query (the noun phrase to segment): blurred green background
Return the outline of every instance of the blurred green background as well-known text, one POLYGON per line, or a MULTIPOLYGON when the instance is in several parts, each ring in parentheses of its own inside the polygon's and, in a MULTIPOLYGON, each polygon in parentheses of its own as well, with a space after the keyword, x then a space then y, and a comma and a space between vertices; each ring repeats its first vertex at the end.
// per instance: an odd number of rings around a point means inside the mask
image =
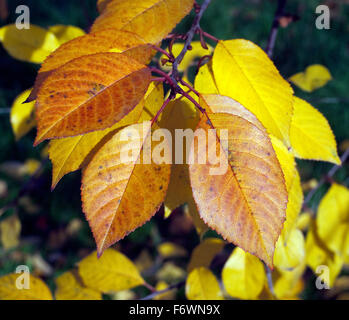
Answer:
MULTIPOLYGON (((69 174, 59 184, 54 192, 50 193, 51 168, 49 162, 44 162, 44 173, 34 180, 26 177, 20 179, 12 177, 0 170, 0 179, 7 184, 7 193, 0 198, 0 208, 17 196, 24 186, 26 195, 16 207, 22 226, 20 250, 5 251, 0 246, 0 276, 13 271, 19 263, 33 264, 38 262, 31 257, 38 253, 53 267, 54 273, 48 276, 48 281, 52 284, 52 276, 70 268, 95 247, 91 233, 81 211, 80 194, 80 173, 69 174), (72 221, 79 226, 73 238, 66 235, 68 226, 72 228, 72 221)), ((295 94, 310 102, 326 116, 335 134, 339 146, 349 138, 348 128, 349 122, 349 73, 347 69, 349 62, 349 1, 341 1, 289 0, 285 12, 299 16, 299 20, 280 30, 274 51, 274 60, 282 75, 286 78, 305 69, 310 64, 324 64, 330 71, 334 79, 326 86, 310 94, 295 88, 295 94), (331 30, 317 30, 315 26, 315 8, 321 4, 328 4, 331 9, 331 30)), ((202 20, 201 26, 204 30, 221 39, 245 38, 253 41, 263 48, 266 46, 277 2, 276 0, 213 0, 202 20)), ((28 158, 41 159, 41 152, 44 146, 32 148, 35 131, 16 142, 10 126, 8 110, 17 95, 33 85, 39 65, 21 62, 10 57, 0 43, 0 166, 5 163, 24 163, 28 158)), ((9 4, 9 17, 4 21, 0 21, 0 26, 16 22, 15 8, 19 5, 25 4, 30 7, 31 23, 44 27, 59 24, 68 24, 78 26, 87 31, 97 15, 96 0, 10 0, 9 4)), ((186 236, 182 237, 183 229, 174 227, 180 218, 173 217, 165 222, 159 214, 157 217, 122 241, 122 249, 131 258, 136 258, 144 247, 148 247, 151 255, 153 246, 165 240, 177 242, 190 249, 198 243, 194 230, 186 231, 186 236)), ((318 178, 331 168, 330 164, 298 161, 303 181, 306 181, 313 177, 318 178)), ((348 172, 344 169, 340 169, 335 178, 339 181, 347 183, 348 172)), ((178 30, 183 32, 191 25, 191 15, 179 25, 178 30)), ((327 187, 323 187, 313 200, 314 207, 327 187)), ((12 209, 0 214, 0 221, 13 212, 12 209)))

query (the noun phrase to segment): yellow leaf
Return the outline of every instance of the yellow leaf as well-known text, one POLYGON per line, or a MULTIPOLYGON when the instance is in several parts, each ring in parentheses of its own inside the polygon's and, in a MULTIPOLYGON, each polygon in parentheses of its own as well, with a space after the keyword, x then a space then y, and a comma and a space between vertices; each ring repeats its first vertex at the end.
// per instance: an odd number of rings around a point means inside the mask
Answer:
POLYGON ((335 164, 340 164, 340 160, 337 153, 337 148, 335 138, 327 121, 321 113, 307 102, 299 98, 295 97, 294 104, 294 113, 292 118, 292 122, 290 130, 290 136, 292 149, 295 156, 302 159, 319 160, 331 162, 335 164))
POLYGON ((286 220, 283 227, 282 234, 285 241, 287 241, 290 233, 293 229, 302 206, 303 202, 303 193, 301 185, 300 177, 298 171, 296 167, 296 163, 293 155, 292 155, 281 141, 273 136, 270 136, 271 141, 284 174, 286 186, 288 193, 288 201, 286 213, 286 220))
MULTIPOLYGON (((153 131, 149 122, 145 122, 126 127, 114 134, 101 148, 95 155, 83 172, 81 192, 82 196, 83 210, 92 230, 97 246, 99 256, 107 248, 140 226, 144 224, 157 212, 165 197, 169 181, 171 168, 169 155, 166 151, 163 158, 160 152, 153 152, 160 144, 156 144, 151 141, 153 131), (128 154, 132 151, 132 157, 128 154)), ((167 140, 163 139, 161 146, 167 145, 167 140)))
POLYGON ((239 40, 220 41, 215 50, 212 61, 213 70, 216 83, 219 90, 220 94, 228 96, 237 101, 254 114, 267 130, 271 134, 282 140, 289 147, 289 132, 293 108, 293 90, 286 80, 283 79, 272 62, 263 50, 251 42, 246 40, 238 39, 239 40))
MULTIPOLYGON (((175 139, 172 142, 173 147, 178 145, 182 146, 182 150, 175 150, 173 154, 171 176, 168 191, 164 203, 166 212, 170 213, 183 204, 193 201, 192 192, 189 179, 188 164, 187 160, 189 155, 187 153, 188 140, 183 136, 183 144, 177 144, 175 139), (180 153, 182 151, 183 155, 181 159, 176 160, 175 155, 180 153), (183 163, 181 164, 177 162, 179 160, 183 163)), ((199 113, 193 104, 182 99, 180 100, 177 99, 169 103, 160 118, 159 125, 163 128, 170 130, 173 138, 175 138, 178 130, 183 129, 190 129, 194 130, 199 120, 199 113)))
POLYGON ((23 289, 18 289, 16 285, 17 281, 20 285, 24 285, 25 281, 18 277, 24 277, 24 274, 8 274, 0 278, 0 300, 52 300, 52 295, 49 289, 44 282, 40 279, 29 274, 29 289, 21 288, 23 289))
POLYGON ((15 247, 18 246, 20 238, 21 227, 21 223, 17 215, 15 214, 14 214, 0 222, 0 228, 1 242, 3 249, 7 250, 15 247))
POLYGON ((102 300, 102 296, 100 292, 94 290, 83 286, 72 272, 66 272, 60 276, 55 280, 57 289, 56 287, 55 296, 56 300, 102 300))
POLYGON ((273 274, 273 280, 274 290, 275 294, 278 299, 298 299, 298 295, 303 291, 304 283, 302 277, 306 268, 305 261, 304 261, 293 269, 289 270, 283 269, 285 270, 276 270, 273 274))
POLYGON ((108 128, 124 118, 139 103, 149 87, 151 76, 149 68, 130 58, 118 53, 97 53, 72 60, 51 73, 40 87, 36 105, 36 116, 38 130, 35 145, 47 139, 68 137, 108 128), (60 85, 56 86, 58 80, 60 85))
POLYGON ((204 94, 218 94, 220 93, 215 80, 212 68, 212 61, 210 61, 199 69, 198 73, 195 79, 195 88, 199 93, 204 94))
POLYGON ((105 293, 126 290, 144 284, 144 281, 136 267, 131 260, 121 253, 112 249, 108 249, 104 253, 98 260, 96 252, 94 252, 84 259, 79 264, 79 273, 86 287, 105 293))
POLYGON ((297 219, 296 224, 296 228, 300 229, 300 230, 304 231, 308 229, 311 221, 311 214, 309 212, 305 212, 301 214, 300 214, 298 218, 297 219))
POLYGON ((343 266, 344 262, 344 258, 334 252, 332 252, 320 238, 318 234, 316 226, 314 222, 312 222, 310 229, 307 234, 306 241, 306 260, 307 264, 313 271, 318 276, 331 287, 339 274, 343 266), (326 266, 330 272, 328 272, 329 280, 325 275, 327 274, 321 271, 321 266, 326 266))
POLYGON ((234 298, 245 299, 256 299, 262 291, 265 283, 265 271, 262 262, 256 257, 246 252, 239 248, 235 248, 233 252, 225 264, 222 273, 222 280, 227 293, 234 298))
POLYGON ((344 257, 349 254, 349 191, 346 187, 333 183, 330 189, 322 199, 319 205, 317 215, 316 223, 319 236, 333 252, 344 257))
POLYGON ((158 251, 163 258, 178 257, 182 257, 187 255, 187 253, 186 249, 181 246, 175 244, 171 242, 164 242, 157 247, 158 251))
POLYGON ((214 274, 208 269, 204 267, 200 267, 192 270, 188 276, 186 283, 185 290, 187 299, 192 300, 223 300, 223 295, 220 288, 219 284, 214 274))
POLYGON ((222 240, 217 238, 207 238, 200 243, 197 247, 195 247, 192 253, 190 261, 187 268, 188 272, 190 272, 194 269, 200 267, 204 267, 209 268, 212 261, 217 254, 222 250, 226 243, 222 240))
POLYGON ((276 245, 274 260, 275 266, 280 270, 287 270, 289 271, 295 268, 301 264, 304 264, 305 260, 305 242, 303 234, 300 230, 296 229, 292 229, 292 230, 287 241, 285 241, 281 235, 276 245))
POLYGON ((17 59, 28 62, 36 63, 40 64, 44 61, 46 57, 60 45, 59 41, 53 33, 31 23, 30 29, 17 29, 15 24, 0 27, 0 40, 10 55, 17 59))
POLYGON ((106 3, 100 3, 100 8, 102 9, 102 13, 95 21, 91 29, 92 32, 110 27, 122 30, 133 32, 137 34, 150 43, 156 43, 162 40, 191 10, 195 0, 134 0, 131 2, 127 0, 113 0, 106 3))
POLYGON ((27 99, 31 92, 31 88, 23 92, 19 95, 17 97, 13 103, 11 109, 10 120, 12 127, 16 140, 18 140, 28 133, 31 129, 35 127, 36 123, 35 119, 34 110, 35 102, 22 103, 27 99))
MULTIPOLYGON (((182 61, 178 67, 178 71, 183 72, 187 72, 189 68, 196 58, 199 58, 206 55, 210 55, 213 51, 212 47, 208 45, 208 49, 204 49, 202 46, 200 41, 193 41, 191 44, 192 49, 188 51, 187 52, 184 57, 182 61)), ((176 57, 180 54, 180 53, 184 47, 184 43, 175 43, 172 47, 172 52, 175 58, 176 57)), ((163 67, 166 71, 170 71, 172 64, 168 63, 163 66, 163 67)), ((166 59, 166 55, 162 55, 160 59, 166 59)))
POLYGON ((48 28, 48 31, 52 32, 56 37, 58 40, 60 44, 62 44, 71 40, 78 37, 85 35, 85 31, 78 27, 69 25, 55 25, 48 28))
POLYGON ((207 115, 202 116, 196 132, 201 135, 203 143, 196 143, 197 147, 192 148, 192 157, 189 166, 190 179, 194 197, 200 215, 209 226, 221 234, 223 238, 233 243, 247 251, 258 256, 271 266, 276 242, 281 232, 285 217, 287 202, 287 193, 284 176, 269 137, 265 129, 255 116, 236 101, 224 96, 214 95, 204 95, 200 101, 201 105, 207 110, 207 115), (213 136, 214 142, 208 143, 210 134, 213 127, 217 131, 213 136), (215 155, 220 155, 219 159, 214 159, 215 155))
POLYGON ((332 79, 332 77, 328 69, 324 65, 314 64, 316 65, 311 65, 306 68, 305 72, 302 72, 295 74, 288 79, 301 89, 307 92, 311 92, 324 86, 332 79))

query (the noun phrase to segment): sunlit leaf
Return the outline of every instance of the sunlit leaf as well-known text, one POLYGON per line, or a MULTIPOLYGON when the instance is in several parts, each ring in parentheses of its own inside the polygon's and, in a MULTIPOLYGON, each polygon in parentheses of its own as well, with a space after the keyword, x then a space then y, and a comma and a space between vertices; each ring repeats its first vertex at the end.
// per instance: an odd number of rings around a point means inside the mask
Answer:
POLYGON ((189 167, 190 177, 194 198, 201 216, 209 226, 218 232, 227 240, 232 242, 247 251, 258 256, 271 266, 276 242, 281 232, 285 216, 287 201, 287 194, 284 177, 267 132, 255 116, 237 102, 229 98, 215 95, 208 95, 201 98, 201 103, 207 110, 209 119, 203 116, 197 128, 204 132, 206 142, 198 144, 197 148, 192 149, 191 163, 189 167), (207 143, 207 137, 211 126, 217 130, 213 138, 214 143, 207 143), (209 157, 214 159, 212 155, 220 155, 221 164, 212 164, 209 157), (198 163, 197 159, 207 159, 204 164, 198 163))
POLYGON ((335 139, 327 120, 325 118, 318 110, 302 99, 295 97, 294 110, 290 132, 290 136, 292 149, 295 156, 302 159, 319 160, 331 162, 336 164, 340 164, 340 160, 337 153, 337 148, 335 139))
POLYGON ((38 125, 38 132, 35 142, 35 146, 46 139, 69 137, 107 128, 119 121, 129 113, 140 101, 146 92, 151 80, 150 70, 135 60, 118 53, 100 53, 82 57, 69 62, 49 75, 39 90, 36 108, 36 117, 38 125), (60 85, 56 86, 58 81, 60 85))
POLYGON ((185 288, 186 294, 187 299, 192 300, 223 300, 223 296, 218 282, 216 278, 212 272, 208 269, 204 267, 200 267, 192 270, 189 275, 187 279, 185 288))
POLYGON ((103 256, 98 259, 95 251, 79 263, 79 273, 85 285, 89 288, 106 293, 111 292, 125 290, 144 284, 144 281, 139 272, 131 260, 121 253, 113 249, 109 249, 104 252, 103 256))
POLYGON ((11 56, 22 61, 31 62, 40 64, 44 61, 46 57, 60 45, 59 41, 53 33, 38 26, 31 24, 30 29, 18 29, 14 23, 0 28, 0 41, 11 56))
POLYGON ((160 41, 189 13, 193 6, 195 0, 134 0, 131 2, 127 0, 115 0, 100 3, 99 6, 102 11, 102 13, 95 21, 92 27, 92 32, 110 27, 122 30, 130 31, 136 33, 150 43, 156 43, 160 41))

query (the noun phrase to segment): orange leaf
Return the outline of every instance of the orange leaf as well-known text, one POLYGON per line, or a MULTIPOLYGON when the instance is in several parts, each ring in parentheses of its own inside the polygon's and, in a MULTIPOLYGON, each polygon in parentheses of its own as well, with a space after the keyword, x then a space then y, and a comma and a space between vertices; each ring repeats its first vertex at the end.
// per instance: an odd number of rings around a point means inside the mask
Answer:
POLYGON ((208 160, 211 152, 220 155, 227 161, 227 171, 218 175, 213 175, 211 169, 217 168, 217 165, 211 164, 207 160, 206 164, 198 164, 197 161, 189 165, 191 184, 200 215, 208 225, 218 232, 225 238, 245 250, 259 257, 272 267, 274 250, 284 222, 287 202, 287 193, 283 174, 268 135, 265 129, 254 115, 237 102, 227 97, 216 95, 207 95, 202 97, 201 104, 208 112, 209 119, 203 116, 197 128, 203 129, 206 134, 212 125, 217 131, 215 138, 217 143, 198 144, 197 151, 191 153, 194 158, 203 159, 206 155, 208 160), (223 136, 222 129, 227 129, 227 138, 223 136))
POLYGON ((121 53, 138 61, 144 64, 148 64, 155 52, 151 47, 151 45, 145 43, 145 41, 135 34, 130 32, 109 28, 101 31, 81 36, 63 44, 56 50, 48 56, 42 65, 37 76, 33 90, 27 100, 27 102, 35 100, 39 89, 44 80, 52 73, 52 71, 77 58, 87 55, 105 52, 114 52, 121 53))
POLYGON ((160 41, 189 13, 193 6, 195 0, 135 0, 131 1, 127 0, 114 0, 110 1, 101 1, 99 8, 103 10, 101 15, 97 18, 91 29, 92 32, 110 27, 133 32, 139 35, 149 43, 156 43, 160 41))
POLYGON ((147 165, 143 160, 151 149, 148 144, 151 134, 150 122, 145 122, 126 127, 113 136, 96 154, 83 172, 82 185, 82 194, 83 210, 89 223, 97 245, 97 250, 99 257, 104 250, 149 220, 156 212, 165 198, 170 176, 170 164, 157 164, 156 152, 152 154, 154 161, 147 165), (128 161, 124 161, 122 156, 125 151, 132 150, 132 158, 128 161), (126 141, 125 137, 129 137, 131 141, 126 141))
POLYGON ((69 137, 107 128, 119 121, 133 109, 145 94, 151 80, 151 74, 149 68, 130 58, 118 53, 100 53, 75 59, 56 70, 47 78, 40 88, 36 106, 36 117, 38 125, 38 131, 35 146, 46 139, 69 137))

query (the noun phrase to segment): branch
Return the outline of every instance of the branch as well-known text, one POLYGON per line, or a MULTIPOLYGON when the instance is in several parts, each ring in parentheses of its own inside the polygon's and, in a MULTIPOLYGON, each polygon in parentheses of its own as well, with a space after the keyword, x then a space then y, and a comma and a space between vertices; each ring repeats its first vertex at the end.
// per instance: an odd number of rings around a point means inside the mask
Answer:
POLYGON ((190 47, 192 41, 195 35, 200 29, 200 21, 204 13, 211 1, 212 0, 205 0, 201 7, 200 8, 196 16, 192 26, 186 35, 186 40, 183 48, 179 55, 176 58, 173 63, 172 70, 172 74, 173 80, 177 81, 178 79, 179 74, 178 70, 178 66, 182 61, 186 53, 190 47))
POLYGON ((178 289, 183 286, 185 285, 185 281, 182 281, 172 285, 165 289, 164 290, 156 291, 141 299, 142 300, 151 300, 155 297, 162 294, 166 293, 174 289, 178 289))
POLYGON ((324 176, 322 178, 319 182, 316 187, 309 192, 304 200, 302 210, 306 208, 314 195, 327 181, 331 181, 336 172, 338 171, 347 160, 349 157, 349 148, 347 148, 341 158, 341 165, 337 165, 333 166, 329 172, 324 176))
POLYGON ((270 58, 273 56, 273 52, 275 45, 279 27, 280 25, 279 19, 284 15, 284 11, 286 4, 287 0, 278 0, 278 6, 276 11, 275 14, 272 26, 269 37, 268 44, 266 50, 267 53, 270 58))

